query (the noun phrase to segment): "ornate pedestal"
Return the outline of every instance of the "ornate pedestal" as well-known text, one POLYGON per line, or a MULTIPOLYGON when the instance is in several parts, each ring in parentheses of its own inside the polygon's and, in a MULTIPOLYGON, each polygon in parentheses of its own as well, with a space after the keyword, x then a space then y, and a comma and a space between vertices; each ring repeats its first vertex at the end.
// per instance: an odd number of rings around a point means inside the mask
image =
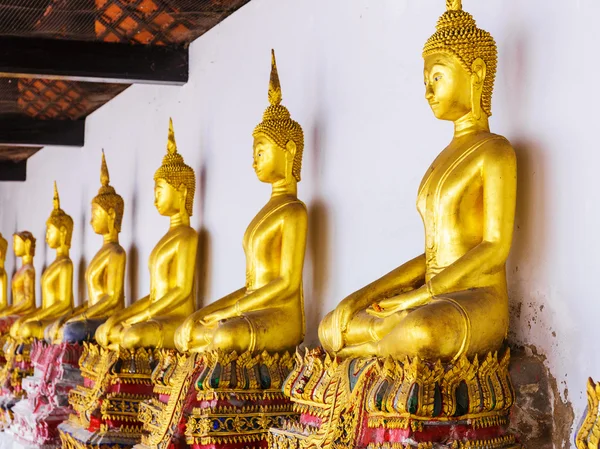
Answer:
POLYGON ((49 345, 41 341, 37 341, 32 344, 30 357, 34 370, 33 376, 25 377, 22 381, 22 388, 26 393, 26 397, 12 407, 13 418, 12 422, 5 432, 17 442, 27 447, 46 448, 60 447, 60 442, 57 426, 68 417, 71 410, 68 403, 68 395, 70 390, 82 383, 78 362, 81 352, 81 345, 64 343, 57 345, 49 345))
POLYGON ((274 449, 301 448, 390 448, 513 449, 522 448, 507 431, 509 411, 514 399, 514 392, 508 371, 509 351, 499 360, 496 354, 489 354, 481 364, 476 357, 472 362, 463 357, 453 364, 427 364, 416 359, 399 361, 391 359, 361 358, 339 362, 323 355, 319 349, 302 355, 298 354, 296 367, 285 382, 284 390, 294 403, 294 410, 300 414, 299 419, 287 419, 283 426, 271 429, 268 446, 274 449))
POLYGON ((158 397, 140 406, 140 418, 144 423, 144 434, 141 444, 136 449, 168 449, 191 447, 196 449, 253 448, 266 448, 269 427, 282 424, 282 418, 290 418, 294 415, 291 402, 283 395, 281 388, 285 379, 293 367, 293 360, 289 353, 270 355, 266 353, 253 357, 249 352, 238 356, 235 352, 227 354, 220 351, 185 357, 171 351, 162 353, 160 364, 154 375, 158 397))
POLYGON ((0 430, 4 430, 11 424, 13 417, 12 409, 15 404, 26 395, 22 387, 22 380, 27 377, 33 375, 34 369, 30 357, 30 349, 31 345, 28 343, 21 343, 16 341, 10 337, 7 337, 3 347, 5 362, 0 371, 0 430))
POLYGON ((151 379, 151 374, 155 364, 154 350, 140 349, 133 351, 124 350, 120 352, 104 349, 93 343, 84 343, 80 366, 84 380, 84 384, 72 390, 69 395, 69 402, 75 412, 58 427, 63 448, 107 448, 114 449, 131 447, 140 441, 141 431, 141 424, 138 419, 139 403, 152 399, 153 393, 153 385, 151 379))

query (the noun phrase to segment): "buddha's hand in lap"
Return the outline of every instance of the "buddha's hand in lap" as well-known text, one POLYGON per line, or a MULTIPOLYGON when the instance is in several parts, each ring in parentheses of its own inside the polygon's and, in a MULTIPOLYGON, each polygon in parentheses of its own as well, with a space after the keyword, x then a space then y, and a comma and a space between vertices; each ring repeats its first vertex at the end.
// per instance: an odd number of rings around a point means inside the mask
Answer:
POLYGON ((384 299, 372 305, 366 309, 366 312, 371 315, 380 318, 384 318, 405 310, 425 305, 432 299, 425 285, 423 287, 389 298, 384 299))
POLYGON ((235 309, 231 307, 227 307, 225 308, 206 315, 199 321, 201 325, 208 326, 214 325, 218 322, 226 319, 231 317, 235 315, 235 309))

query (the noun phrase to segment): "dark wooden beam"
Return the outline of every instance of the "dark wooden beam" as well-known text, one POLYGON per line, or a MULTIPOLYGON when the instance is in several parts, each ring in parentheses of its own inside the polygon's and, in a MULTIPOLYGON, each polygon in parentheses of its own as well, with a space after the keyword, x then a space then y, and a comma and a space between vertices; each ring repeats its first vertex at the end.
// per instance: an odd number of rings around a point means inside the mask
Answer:
POLYGON ((5 161, 0 161, 0 181, 26 181, 26 174, 27 160, 23 160, 19 162, 5 161))
POLYGON ((0 36, 0 76, 9 77, 60 79, 95 82, 122 83, 126 84, 141 83, 182 85, 188 81, 189 64, 188 49, 182 46, 173 46, 137 45, 91 41, 87 42, 79 41, 13 37, 9 36, 0 36))
POLYGON ((21 117, 3 118, 0 121, 0 145, 37 146, 55 145, 58 146, 71 146, 80 147, 84 145, 85 124, 85 120, 38 120, 21 117))

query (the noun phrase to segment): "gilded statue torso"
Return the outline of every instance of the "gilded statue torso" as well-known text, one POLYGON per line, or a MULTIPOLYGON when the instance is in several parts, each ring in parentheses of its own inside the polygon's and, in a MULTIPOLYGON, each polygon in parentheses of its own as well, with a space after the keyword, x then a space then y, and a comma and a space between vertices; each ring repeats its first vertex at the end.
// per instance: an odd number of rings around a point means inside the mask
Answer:
POLYGON ((35 274, 34 266, 30 264, 24 264, 15 274, 12 279, 12 296, 13 306, 22 303, 22 301, 29 301, 31 309, 35 308, 35 289, 33 285, 35 274), (26 288, 31 291, 26 292, 26 288))
MULTIPOLYGON (((246 290, 250 292, 262 287, 280 276, 281 262, 282 228, 285 224, 286 208, 297 206, 305 208, 304 204, 294 196, 288 195, 283 195, 271 199, 252 220, 244 235, 243 244, 246 260, 246 290)), ((300 314, 302 310, 302 289, 294 294, 300 303, 290 304, 288 300, 280 306, 289 306, 300 314)))
MULTIPOLYGON (((417 208, 422 218, 425 228, 426 280, 428 281, 480 243, 483 238, 483 179, 481 173, 487 148, 497 142, 507 142, 503 137, 488 133, 481 133, 474 139, 470 135, 468 139, 457 139, 442 151, 427 171, 420 186, 417 201, 417 208)), ((491 273, 478 273, 479 285, 495 286, 506 282, 504 271, 491 273), (489 279, 485 282, 481 283, 483 275, 489 279)), ((471 284, 467 282, 464 286, 458 285, 456 289, 468 288, 471 284)))
MULTIPOLYGON (((193 228, 184 225, 180 225, 172 228, 162 237, 151 253, 149 260, 149 267, 151 275, 150 296, 150 302, 156 302, 161 300, 170 291, 178 287, 176 273, 181 270, 179 264, 183 262, 178 256, 178 251, 181 245, 189 244, 190 240, 195 242, 195 232, 193 228)), ((194 291, 185 302, 165 312, 160 316, 169 317, 182 317, 190 315, 194 310, 194 302, 195 304, 194 291)))
MULTIPOLYGON (((108 286, 108 279, 110 267, 110 256, 114 253, 124 253, 123 248, 117 243, 106 243, 96 254, 89 264, 85 276, 88 289, 89 299, 89 305, 95 304, 110 292, 107 291, 108 286)), ((123 291, 121 288, 121 298, 123 295, 123 291)))
POLYGON ((61 280, 60 278, 62 270, 72 270, 72 261, 67 257, 60 257, 55 260, 44 272, 41 279, 42 295, 42 306, 44 309, 59 303, 64 305, 64 312, 68 311, 72 306, 72 297, 68 298, 62 298, 60 294, 61 289, 60 284, 61 280))

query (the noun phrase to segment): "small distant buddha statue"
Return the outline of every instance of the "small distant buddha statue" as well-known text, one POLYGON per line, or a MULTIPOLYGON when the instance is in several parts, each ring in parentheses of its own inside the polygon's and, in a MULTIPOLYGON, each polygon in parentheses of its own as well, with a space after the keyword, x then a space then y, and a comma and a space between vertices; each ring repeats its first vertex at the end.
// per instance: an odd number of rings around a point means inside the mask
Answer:
POLYGON ((297 197, 297 184, 300 180, 300 175, 304 142, 303 131, 299 124, 292 120, 287 109, 281 105, 282 96, 275 59, 273 52, 269 92, 270 105, 265 111, 262 122, 254 130, 253 167, 259 180, 272 185, 271 198, 249 225, 244 236, 243 245, 246 256, 246 286, 196 312, 176 331, 176 346, 182 352, 200 352, 219 349, 229 351, 258 353, 263 351, 274 352, 293 351, 303 341, 305 329, 302 282, 302 276, 307 234, 307 211, 305 206, 297 197))
POLYGON ((0 312, 6 310, 8 306, 8 280, 7 275, 5 270, 5 266, 6 254, 8 246, 8 241, 0 234, 0 312))
POLYGON ((23 231, 13 234, 13 249, 15 256, 21 258, 22 262, 21 266, 13 276, 11 281, 12 305, 0 311, 0 333, 9 326, 20 316, 31 312, 36 309, 35 290, 35 269, 33 263, 35 252, 36 238, 28 231, 23 231))
POLYGON ((67 320, 58 320, 47 329, 48 339, 56 343, 64 341, 73 343, 92 339, 99 325, 106 321, 109 316, 124 308, 124 286, 126 259, 126 253, 124 249, 119 243, 119 236, 124 210, 124 202, 122 198, 110 184, 110 177, 104 153, 102 151, 101 173, 100 177, 101 186, 96 197, 92 200, 91 225, 95 233, 103 236, 104 241, 103 245, 88 265, 85 276, 88 294, 88 300, 67 320))
POLYGON ((150 295, 136 301, 130 306, 111 315, 105 323, 99 326, 96 332, 96 340, 100 345, 113 349, 161 348, 174 349, 174 336, 176 328, 195 311, 195 269, 198 238, 197 233, 190 225, 195 187, 195 171, 185 163, 183 157, 178 153, 173 128, 170 120, 167 152, 162 165, 154 175, 155 187, 155 206, 161 215, 170 217, 170 229, 154 248, 149 259, 150 279, 150 295))
POLYGON ((47 222, 46 240, 50 248, 56 249, 56 258, 44 272, 41 279, 42 307, 35 310, 21 317, 12 325, 10 333, 13 338, 28 341, 34 338, 42 339, 44 335, 44 329, 54 321, 70 313, 73 308, 73 294, 72 290, 73 278, 73 264, 69 256, 73 226, 73 219, 60 208, 60 201, 56 183, 54 183, 54 189, 53 210, 47 222))
POLYGON ((507 334, 509 315, 505 264, 511 247, 516 197, 516 160, 514 150, 505 138, 491 133, 488 125, 497 60, 496 43, 489 33, 478 28, 472 16, 462 9, 461 0, 447 0, 447 10, 438 21, 437 30, 426 43, 423 51, 425 96, 436 118, 454 122, 454 137, 426 172, 418 192, 417 207, 425 225, 425 252, 344 299, 320 324, 319 337, 325 349, 340 356, 417 356, 422 359, 450 361, 461 356, 483 355, 500 348, 507 334))

